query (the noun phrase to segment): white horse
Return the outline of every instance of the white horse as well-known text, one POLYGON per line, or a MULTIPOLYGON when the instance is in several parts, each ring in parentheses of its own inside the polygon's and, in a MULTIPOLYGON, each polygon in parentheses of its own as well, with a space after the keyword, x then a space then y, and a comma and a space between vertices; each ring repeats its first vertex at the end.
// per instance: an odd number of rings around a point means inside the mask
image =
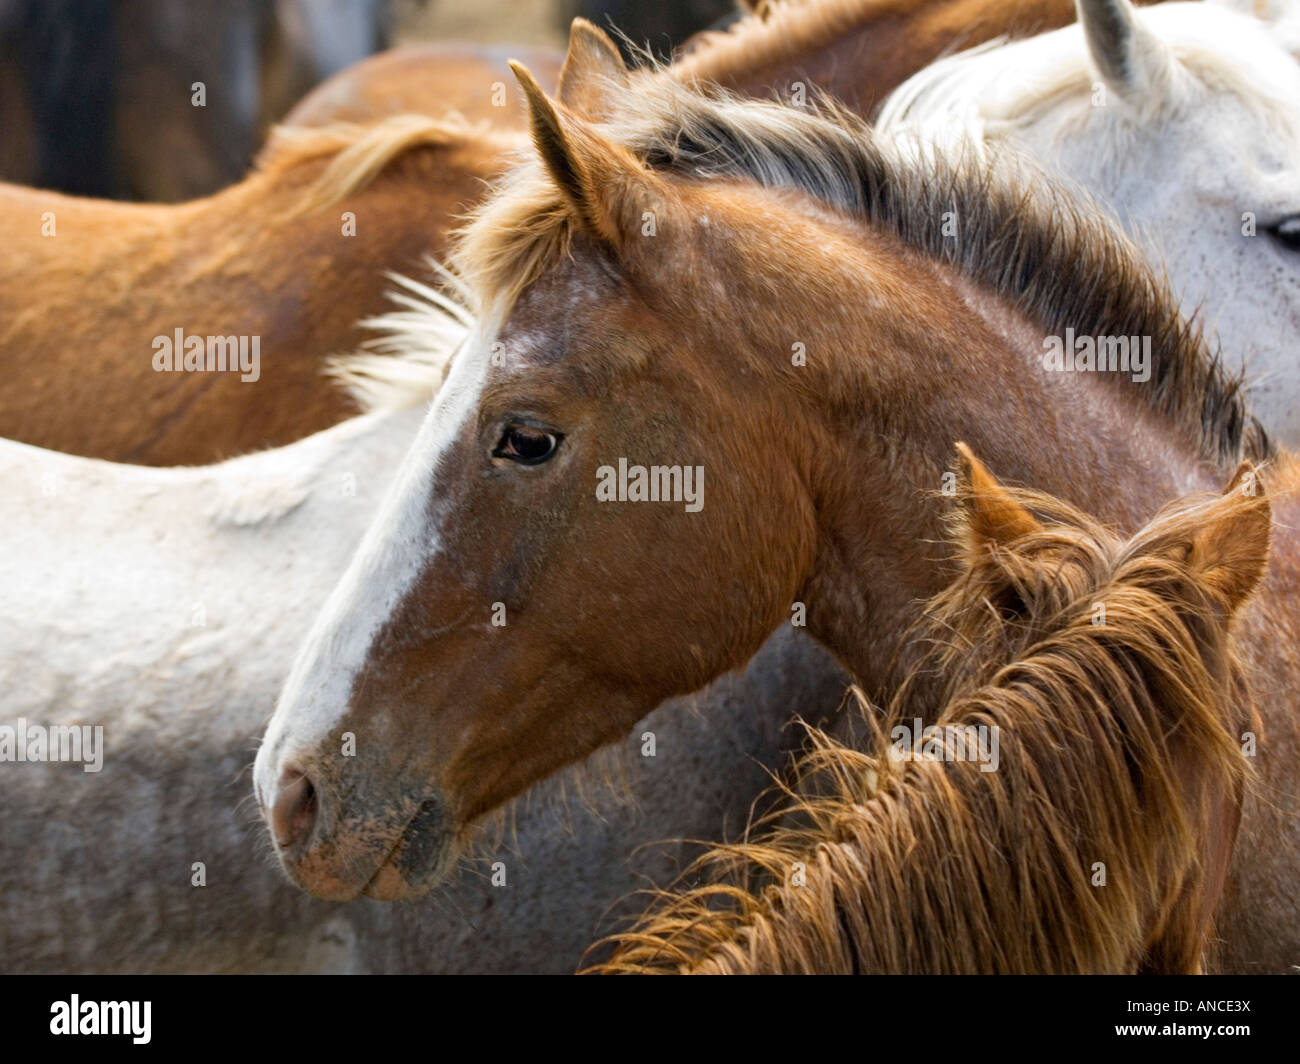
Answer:
POLYGON ((388 381, 361 371, 360 390, 386 407, 289 446, 209 467, 165 469, 120 466, 0 440, 0 489, 7 517, 0 527, 0 892, 0 967, 8 971, 572 971, 620 900, 647 881, 669 879, 690 848, 649 846, 663 839, 714 838, 744 828, 750 804, 800 736, 786 725, 792 712, 816 718, 835 708, 845 682, 813 645, 785 635, 747 671, 683 704, 665 704, 611 757, 538 787, 513 811, 513 831, 437 896, 410 906, 321 903, 290 884, 275 864, 250 799, 246 772, 299 643, 355 549, 423 419, 435 366, 387 360, 388 381), (654 733, 655 757, 642 757, 645 731, 654 733), (623 781, 622 790, 593 779, 593 771, 623 781))
POLYGON ((925 137, 1010 141, 1077 182, 1116 212, 1124 225, 1166 268, 1185 313, 1199 312, 1204 325, 1217 330, 1226 365, 1247 370, 1255 410, 1266 427, 1291 446, 1300 444, 1300 121, 1300 67, 1268 23, 1207 3, 1169 3, 1136 10, 1125 0, 1077 0, 1081 23, 1039 37, 983 47, 939 61, 904 83, 884 104, 878 123, 883 130, 920 129, 925 137))

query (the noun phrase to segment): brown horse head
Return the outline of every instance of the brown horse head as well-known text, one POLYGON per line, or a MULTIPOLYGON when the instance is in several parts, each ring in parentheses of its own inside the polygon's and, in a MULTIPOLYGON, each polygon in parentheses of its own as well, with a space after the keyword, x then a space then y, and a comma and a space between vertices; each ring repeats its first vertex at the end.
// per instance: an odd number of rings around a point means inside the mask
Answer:
MULTIPOLYGON (((782 432, 780 396, 762 384, 792 349, 773 306, 766 322, 750 320, 739 345, 722 319, 705 339, 695 329, 699 300, 723 298, 729 279, 701 247, 737 225, 759 238, 758 203, 664 179, 566 105, 546 99, 522 70, 540 160, 499 211, 485 213, 467 239, 465 262, 483 297, 480 328, 456 359, 394 496, 298 662, 259 758, 259 788, 288 868, 303 886, 326 896, 397 896, 426 887, 444 870, 462 827, 549 773, 622 736, 654 706, 744 664, 788 614, 815 552, 815 530, 799 455, 808 444, 782 432), (537 231, 542 247, 501 248, 537 231), (494 259, 475 258, 476 245, 490 243, 494 259), (516 250, 537 267, 501 259, 516 250), (344 755, 348 732, 355 735, 355 758, 344 755)), ((788 270, 797 268, 797 251, 785 249, 788 270)))
MULTIPOLYGON (((939 534, 916 488, 938 482, 953 436, 1006 443, 988 410, 1051 403, 1031 372, 995 381, 986 367, 1007 354, 1008 317, 986 322, 931 259, 944 252, 939 216, 958 195, 977 234, 961 270, 1021 282, 1017 306, 1034 309, 1063 292, 1083 294, 1096 330, 1153 334, 1161 351, 1185 338, 1185 326, 1118 239, 1060 201, 1042 205, 1033 237, 1014 244, 1001 235, 1027 215, 1023 189, 994 192, 978 174, 962 187, 906 164, 847 115, 702 96, 668 79, 628 82, 606 38, 584 27, 573 40, 556 103, 520 69, 537 154, 474 219, 458 251, 458 270, 478 295, 479 328, 459 354, 383 510, 301 650, 257 760, 256 785, 287 869, 301 885, 327 897, 400 896, 428 888, 446 870, 470 824, 546 775, 621 737, 654 706, 744 664, 778 626, 807 608, 808 630, 840 652, 864 645, 873 614, 907 608, 947 565, 924 545, 939 534), (1098 294, 1088 278, 1113 275, 1117 289, 1098 294)), ((1209 420, 1185 395, 1188 371, 1156 367, 1163 402, 1182 419, 1166 433, 1214 454, 1237 447, 1250 426, 1226 387, 1209 420)), ((1128 403, 1129 383, 1105 383, 1128 403)), ((1118 444, 1108 461, 1130 462, 1118 444)), ((1066 321, 1042 312, 1054 332, 1066 321)))

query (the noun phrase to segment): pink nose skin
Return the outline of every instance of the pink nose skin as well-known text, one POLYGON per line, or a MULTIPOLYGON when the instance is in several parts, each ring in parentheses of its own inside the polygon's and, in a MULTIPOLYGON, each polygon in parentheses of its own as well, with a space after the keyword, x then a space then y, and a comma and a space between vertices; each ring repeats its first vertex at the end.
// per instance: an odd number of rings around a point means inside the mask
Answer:
POLYGON ((271 825, 276 842, 281 849, 289 849, 309 835, 317 815, 317 804, 315 788, 308 777, 296 769, 286 768, 281 776, 271 813, 271 825))

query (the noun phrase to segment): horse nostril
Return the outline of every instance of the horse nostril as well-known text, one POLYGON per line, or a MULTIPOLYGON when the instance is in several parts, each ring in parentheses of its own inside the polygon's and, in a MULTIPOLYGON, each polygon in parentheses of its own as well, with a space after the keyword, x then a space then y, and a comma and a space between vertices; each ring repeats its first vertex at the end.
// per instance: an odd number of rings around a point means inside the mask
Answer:
POLYGON ((310 832, 316 817, 318 805, 314 785, 306 775, 294 768, 286 768, 282 774, 270 815, 273 833, 278 846, 283 849, 288 849, 306 837, 310 832))

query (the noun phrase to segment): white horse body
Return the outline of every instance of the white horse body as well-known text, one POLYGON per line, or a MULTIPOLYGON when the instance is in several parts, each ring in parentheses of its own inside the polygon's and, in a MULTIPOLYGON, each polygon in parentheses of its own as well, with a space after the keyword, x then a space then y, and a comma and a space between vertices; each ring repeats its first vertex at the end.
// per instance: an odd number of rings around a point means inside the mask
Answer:
POLYGON ((598 768, 625 777, 627 795, 594 785, 590 805, 571 802, 574 777, 543 784, 514 810, 513 846, 497 849, 507 882, 493 885, 480 867, 468 866, 444 893, 409 906, 322 903, 292 886, 274 863, 249 793, 248 768, 300 640, 345 568, 425 414, 419 405, 355 419, 296 444, 206 468, 160 469, 119 466, 0 441, 0 490, 6 503, 0 583, 0 726, 102 725, 104 760, 99 773, 68 763, 0 763, 0 806, 6 811, 0 843, 0 963, 9 971, 572 971, 612 905, 651 876, 662 880, 684 856, 679 847, 632 860, 634 848, 663 839, 713 837, 742 828, 748 803, 799 736, 783 726, 792 712, 815 717, 833 707, 844 683, 818 651, 785 635, 743 675, 717 685, 694 707, 666 703, 644 725, 657 733, 661 756, 642 759, 631 742, 598 768))
POLYGON ((0 585, 0 677, 6 713, 103 723, 105 709, 113 706, 114 745, 140 730, 169 727, 181 705, 221 705, 253 691, 261 697, 282 670, 275 647, 292 630, 310 621, 371 517, 391 471, 412 438, 421 412, 414 408, 400 414, 364 416, 277 451, 267 451, 211 467, 162 469, 115 465, 0 440, 0 489, 9 503, 6 574, 0 585), (238 662, 240 687, 231 688, 231 662, 238 662))
POLYGON ((1165 267, 1186 315, 1196 314, 1218 334, 1226 365, 1246 368, 1254 410, 1268 429, 1291 446, 1300 445, 1300 236, 1289 245, 1274 231, 1289 220, 1300 229, 1300 66, 1266 23, 1223 7, 1202 3, 1168 3, 1135 11, 1123 0, 1080 0, 1081 23, 1023 41, 986 46, 939 61, 907 81, 885 103, 878 123, 884 130, 918 129, 927 137, 1010 141, 1078 184, 1115 211, 1128 231, 1165 267))
POLYGON ((0 951, 7 969, 129 969, 351 968, 350 936, 331 924, 328 909, 301 905, 287 890, 282 897, 237 805, 247 791, 239 780, 299 629, 309 622, 359 538, 419 418, 418 407, 398 416, 361 418, 292 446, 199 470, 124 467, 0 441, 0 484, 8 511, 0 608, 0 724, 103 726, 103 767, 96 773, 68 763, 1 765, 7 816, 0 866, 5 902, 0 951), (245 902, 256 892, 281 913, 260 944, 187 933, 190 910, 224 909, 233 883, 245 902), (242 840, 246 866, 231 866, 242 840), (193 886, 198 861, 208 886, 193 886))

